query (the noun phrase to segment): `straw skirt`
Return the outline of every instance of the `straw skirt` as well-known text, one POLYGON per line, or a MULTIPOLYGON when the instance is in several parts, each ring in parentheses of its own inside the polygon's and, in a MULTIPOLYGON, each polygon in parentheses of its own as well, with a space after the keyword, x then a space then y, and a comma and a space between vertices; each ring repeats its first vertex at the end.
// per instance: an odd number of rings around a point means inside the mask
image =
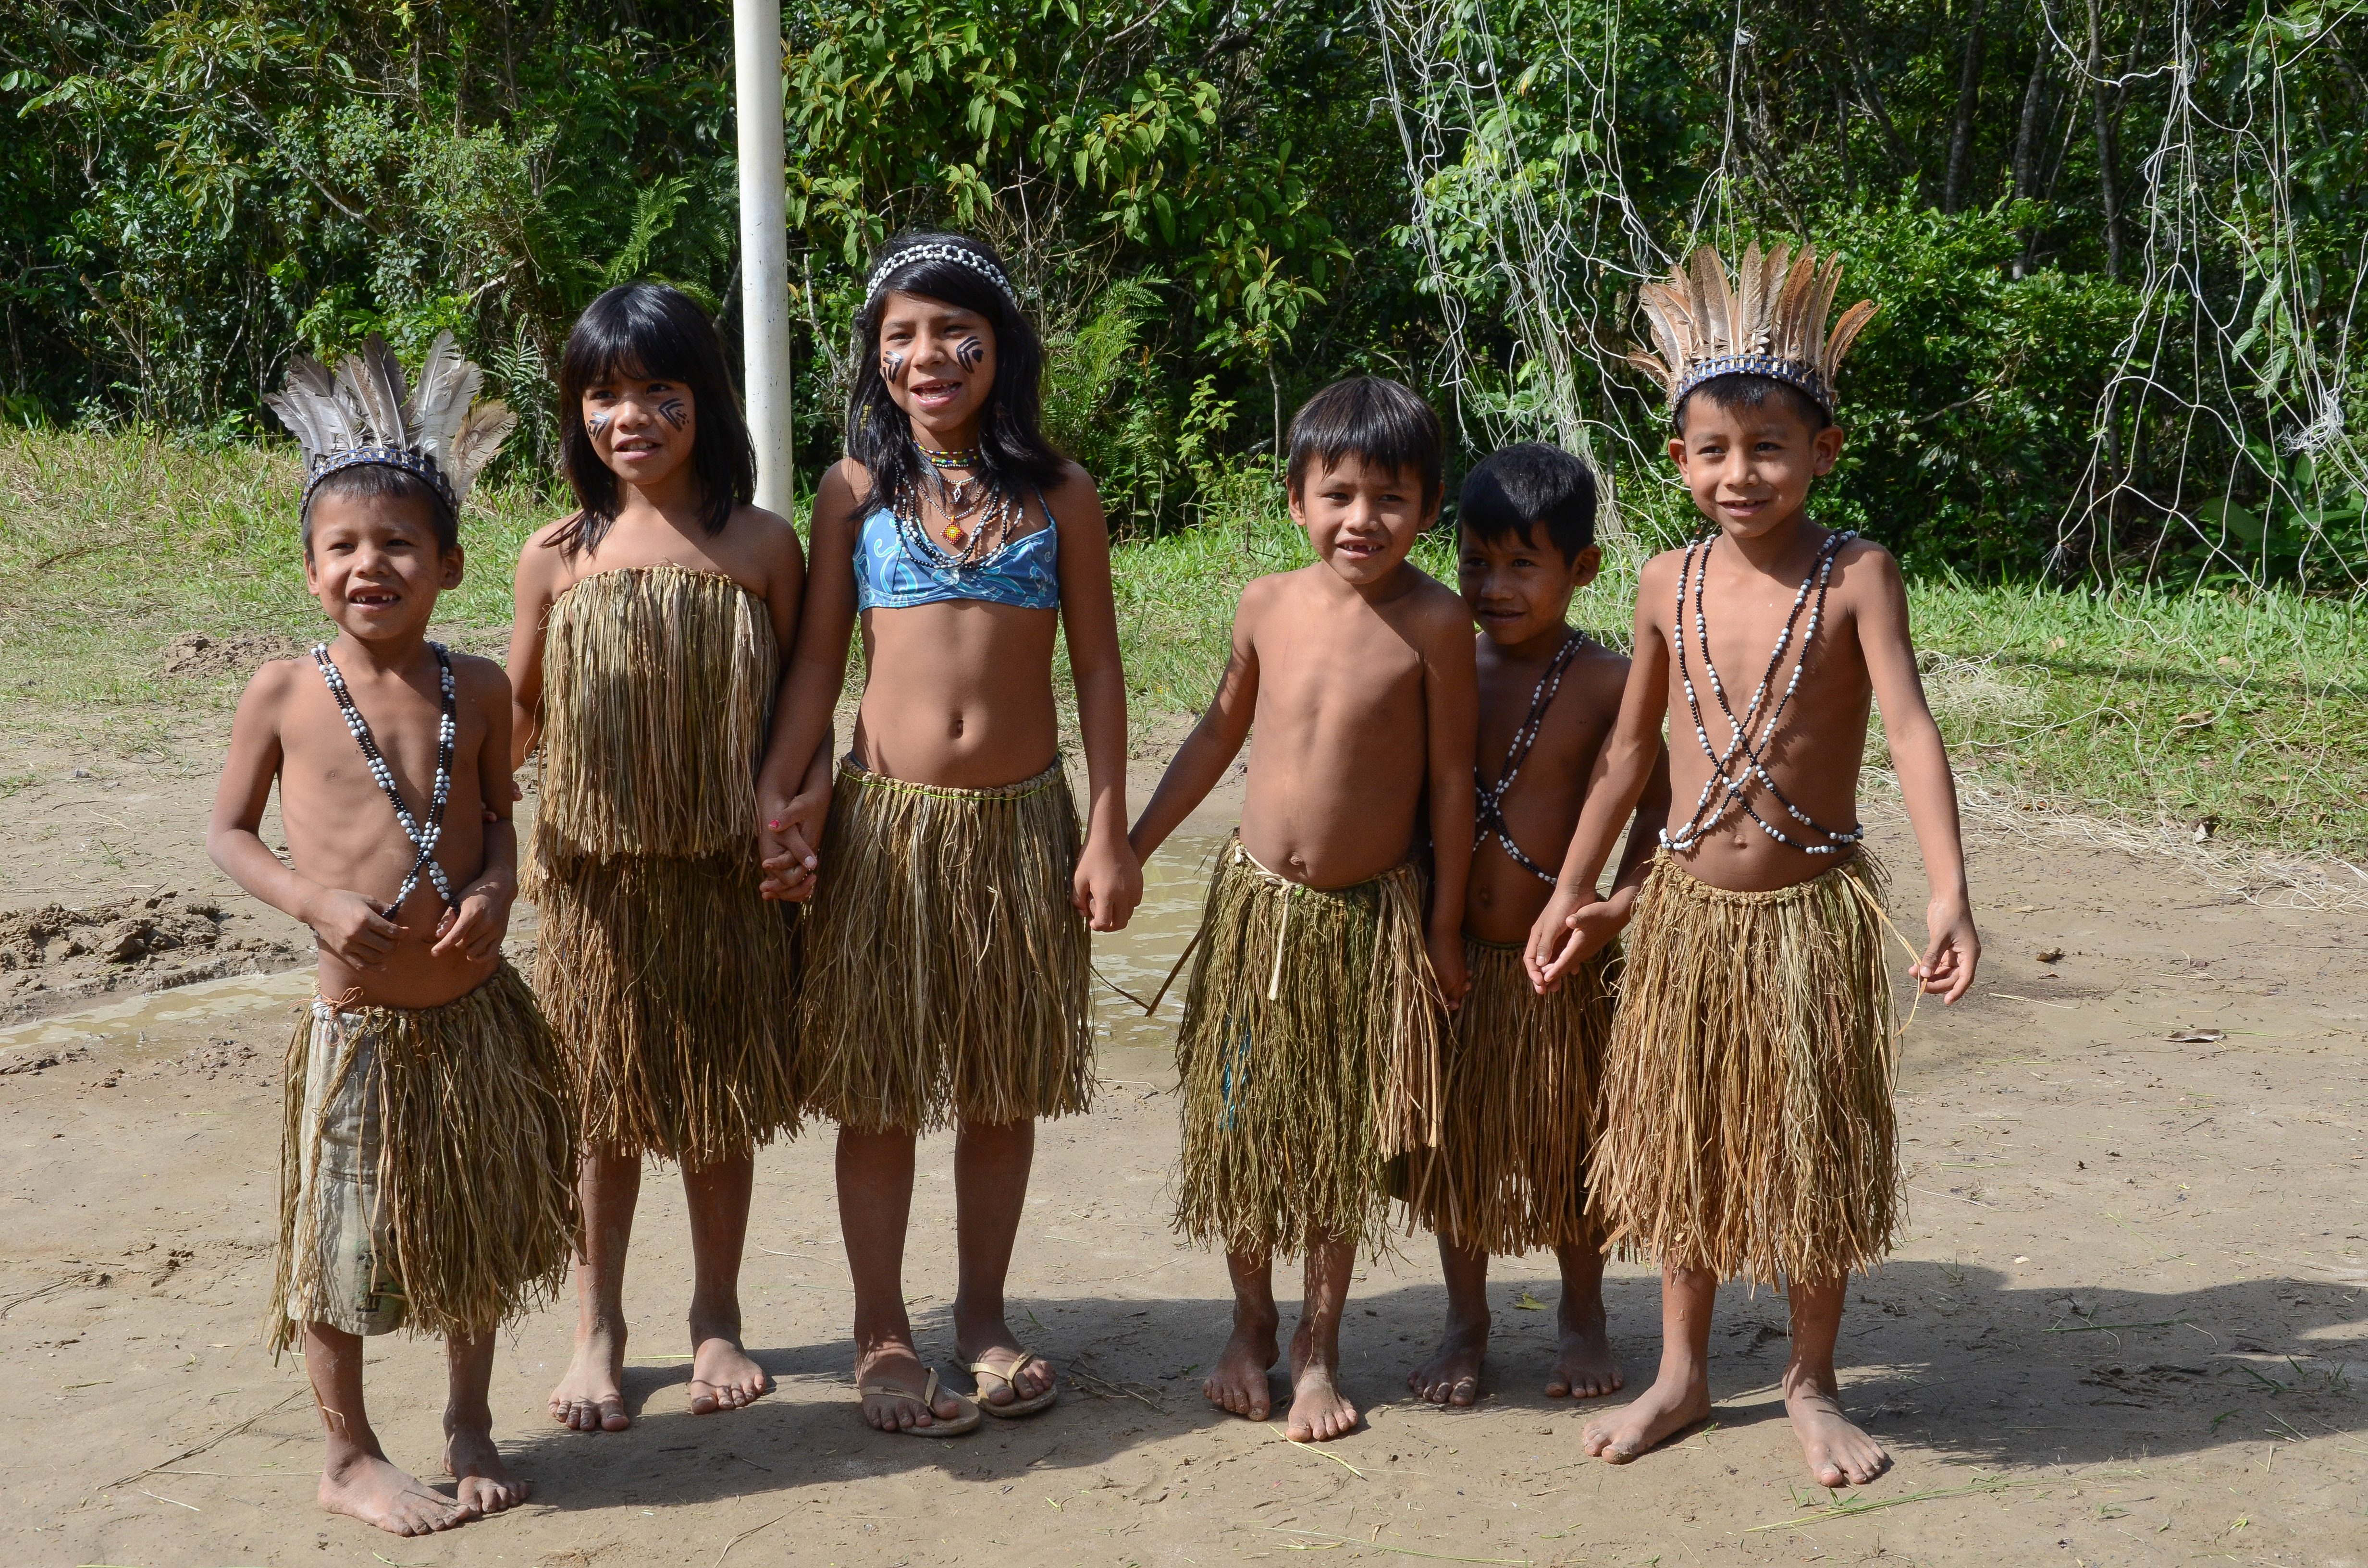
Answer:
POLYGON ((1594 1241, 1587 1212, 1586 1165, 1601 1120, 1601 1075, 1614 1006, 1614 949, 1609 947, 1588 959, 1551 995, 1536 995, 1525 969, 1522 946, 1465 937, 1465 956, 1471 984, 1454 1018, 1445 1067, 1444 1114, 1439 1147, 1412 1154, 1405 1184, 1411 1218, 1457 1247, 1491 1254, 1510 1255, 1594 1241))
POLYGON ((1320 891, 1292 882, 1262 868, 1235 838, 1223 852, 1208 895, 1178 1045, 1184 1131, 1175 1225, 1191 1239, 1235 1253, 1299 1253, 1324 1240, 1379 1245, 1386 1237, 1387 1166, 1394 1156, 1438 1138, 1444 1008, 1423 942, 1423 878, 1412 864, 1349 888, 1320 891))
POLYGON ((395 1330, 474 1338, 556 1297, 580 1229, 575 1187, 577 1138, 560 1052, 524 982, 507 962, 470 994, 432 1009, 336 1008, 317 1000, 298 1026, 289 1051, 284 1095, 279 1241, 268 1338, 276 1352, 293 1344, 308 1321, 366 1335, 395 1330))
POLYGON ((1731 892, 1695 880, 1664 851, 1652 866, 1625 939, 1625 965, 1606 1073, 1606 1120, 1589 1171, 1611 1242, 1668 1264, 1763 1283, 1830 1280, 1876 1265, 1893 1245, 1904 1217, 1892 1096, 1897 1039, 1890 978, 1884 966, 1882 869, 1863 851, 1813 880, 1773 892, 1731 892))
POLYGON ((843 760, 820 852, 819 884, 803 929, 797 1020, 808 1109, 856 1131, 927 1132, 963 1121, 996 1125, 1084 1112, 1090 1101, 1093 1038, 1088 930, 1071 896, 1083 833, 1062 764, 1018 784, 982 790, 916 784, 875 773, 843 760))

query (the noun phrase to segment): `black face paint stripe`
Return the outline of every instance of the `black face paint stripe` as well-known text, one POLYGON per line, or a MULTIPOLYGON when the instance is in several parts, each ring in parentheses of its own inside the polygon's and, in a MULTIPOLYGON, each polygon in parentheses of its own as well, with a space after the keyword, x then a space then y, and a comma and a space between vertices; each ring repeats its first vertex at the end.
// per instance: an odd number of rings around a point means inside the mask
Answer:
POLYGON ((613 412, 604 411, 593 414, 585 420, 588 434, 596 437, 605 433, 613 418, 613 412))
POLYGON ((883 379, 893 381, 899 375, 906 361, 906 355, 897 351, 883 352, 881 363, 883 379))
POLYGON ((965 339, 955 347, 955 357, 959 364, 965 369, 975 369, 984 358, 985 350, 980 338, 973 335, 965 339))
POLYGON ((685 427, 688 416, 687 405, 684 400, 678 397, 669 397, 658 403, 656 412, 675 429, 678 431, 685 427))

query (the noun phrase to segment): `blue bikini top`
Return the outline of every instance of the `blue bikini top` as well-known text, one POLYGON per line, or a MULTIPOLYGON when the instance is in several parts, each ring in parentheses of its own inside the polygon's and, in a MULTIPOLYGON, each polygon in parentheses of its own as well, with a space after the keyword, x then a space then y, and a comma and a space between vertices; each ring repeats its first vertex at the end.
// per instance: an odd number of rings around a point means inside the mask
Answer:
POLYGON ((854 555, 858 608, 904 608, 953 600, 978 600, 1028 608, 1056 608, 1059 604, 1056 524, 1040 492, 1047 526, 1004 544, 984 560, 965 567, 929 545, 908 545, 888 507, 878 507, 862 520, 854 555))

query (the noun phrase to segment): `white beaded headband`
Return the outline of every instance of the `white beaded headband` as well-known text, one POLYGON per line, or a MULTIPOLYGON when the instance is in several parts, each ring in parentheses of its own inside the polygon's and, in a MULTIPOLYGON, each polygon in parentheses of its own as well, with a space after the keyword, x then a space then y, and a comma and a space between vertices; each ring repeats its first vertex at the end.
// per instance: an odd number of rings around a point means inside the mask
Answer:
POLYGON ((866 306, 877 299, 891 274, 911 264, 925 261, 949 261, 972 268, 995 284, 1016 307, 1018 303, 1016 292, 1003 271, 988 259, 967 247, 943 242, 927 242, 895 251, 882 260, 871 275, 867 289, 866 306))

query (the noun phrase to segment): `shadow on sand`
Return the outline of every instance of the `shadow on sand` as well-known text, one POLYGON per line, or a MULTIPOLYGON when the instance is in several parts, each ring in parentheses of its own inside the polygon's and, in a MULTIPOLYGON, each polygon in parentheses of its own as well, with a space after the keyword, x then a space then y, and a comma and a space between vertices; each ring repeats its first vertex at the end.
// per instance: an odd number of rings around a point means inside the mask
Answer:
MULTIPOLYGON (((2368 1302, 2353 1286, 2271 1278, 2178 1292, 2019 1288, 1995 1270, 1905 1260, 1853 1285, 1841 1349, 1845 1403, 1878 1437, 1986 1465, 2075 1464, 2368 1430, 2368 1411, 2350 1368, 2368 1378, 2368 1302)), ((1225 1335, 1228 1303, 1209 1299, 1155 1302, 1086 1298, 1031 1303, 1043 1330, 1030 1336, 1071 1378, 1062 1403, 1035 1420, 989 1423, 968 1437, 931 1441, 872 1432, 860 1421, 849 1375, 850 1342, 756 1352, 780 1387, 744 1413, 698 1418, 677 1410, 641 1415, 657 1391, 688 1380, 688 1367, 629 1369, 625 1391, 637 1425, 620 1435, 529 1434, 511 1449, 550 1506, 668 1506, 800 1489, 856 1477, 936 1469, 969 1480, 1014 1483, 1032 1472, 1089 1470, 1194 1429, 1235 1421, 1201 1400, 1200 1378, 1225 1335)), ((1344 1337, 1343 1385, 1369 1409, 1388 1403, 1395 1418, 1452 1423, 1498 1413, 1579 1414, 1541 1392, 1554 1356, 1553 1312, 1514 1307, 1554 1293, 1518 1266, 1490 1290, 1497 1324, 1488 1381, 1477 1413, 1429 1410, 1406 1393, 1405 1373, 1429 1352, 1445 1304, 1438 1286, 1406 1285, 1352 1296, 1344 1337)), ((1775 1386, 1787 1347, 1783 1300, 1734 1287, 1722 1293, 1712 1343, 1715 1418, 1730 1430, 1783 1417, 1775 1386)), ((1649 1380, 1658 1349, 1657 1283, 1629 1275, 1606 1281, 1613 1339, 1634 1393, 1649 1380)), ((951 1335, 941 1315, 918 1322, 925 1354, 943 1357, 951 1335)), ((1625 1394, 1583 1406, 1588 1414, 1622 1403, 1625 1394)), ((1344 1455, 1372 1438, 1361 1433, 1344 1440, 1344 1455)), ((1288 1392, 1277 1378, 1278 1419, 1288 1392)))

